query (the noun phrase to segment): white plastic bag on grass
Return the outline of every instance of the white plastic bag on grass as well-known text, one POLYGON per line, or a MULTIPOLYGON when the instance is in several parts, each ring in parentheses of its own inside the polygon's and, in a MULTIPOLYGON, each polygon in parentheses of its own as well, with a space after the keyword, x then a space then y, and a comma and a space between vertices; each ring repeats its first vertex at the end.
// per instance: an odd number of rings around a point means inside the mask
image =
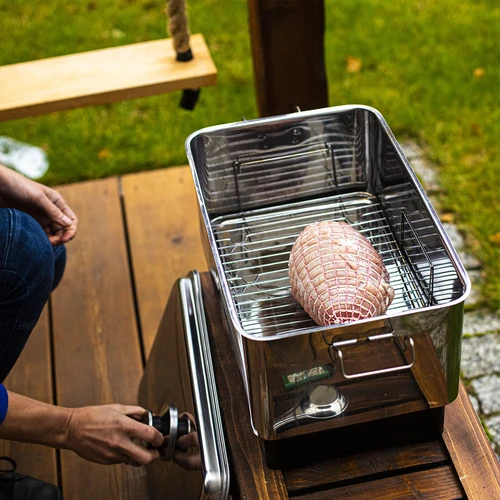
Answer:
POLYGON ((0 163, 15 170, 32 179, 37 179, 43 176, 48 169, 49 165, 47 154, 43 149, 5 136, 0 136, 0 163))

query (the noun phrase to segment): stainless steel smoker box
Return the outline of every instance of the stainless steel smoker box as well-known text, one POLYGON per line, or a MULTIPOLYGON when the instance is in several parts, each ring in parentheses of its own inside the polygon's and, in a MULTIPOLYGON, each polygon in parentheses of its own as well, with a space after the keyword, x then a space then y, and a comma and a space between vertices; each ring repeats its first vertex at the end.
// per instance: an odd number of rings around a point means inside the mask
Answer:
POLYGON ((272 440, 442 406, 452 401, 458 394, 463 308, 471 283, 435 212, 403 152, 381 114, 373 108, 355 105, 329 108, 206 128, 191 135, 186 141, 186 149, 198 197, 205 252, 218 287, 227 330, 232 339, 246 390, 254 430, 261 438, 272 440), (370 240, 384 260, 396 297, 384 316, 328 327, 318 327, 291 296, 288 275, 288 259, 292 243, 307 224, 321 220, 346 221, 370 240))

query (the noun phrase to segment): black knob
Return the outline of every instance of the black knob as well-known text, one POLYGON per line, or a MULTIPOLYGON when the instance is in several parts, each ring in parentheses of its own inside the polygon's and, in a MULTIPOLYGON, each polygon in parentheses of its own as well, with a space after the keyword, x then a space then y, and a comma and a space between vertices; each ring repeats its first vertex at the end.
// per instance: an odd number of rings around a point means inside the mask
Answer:
MULTIPOLYGON (((167 444, 163 445, 159 448, 163 461, 172 461, 177 443, 178 438, 195 430, 196 429, 187 415, 179 417, 177 409, 174 405, 169 404, 164 407, 158 416, 153 415, 152 411, 148 410, 142 419, 143 423, 154 427, 164 436, 169 436, 167 444)), ((147 450, 151 448, 151 443, 142 443, 147 450)))
POLYGON ((178 437, 184 436, 184 435, 188 434, 194 430, 191 421, 187 415, 184 415, 179 418, 178 423, 178 437))
POLYGON ((152 420, 151 425, 154 427, 164 436, 168 435, 170 432, 170 421, 169 419, 163 420, 163 418, 159 416, 152 416, 152 420))
MULTIPOLYGON (((156 428, 162 435, 166 436, 170 434, 170 414, 168 410, 162 416, 156 416, 152 414, 152 412, 148 411, 143 419, 143 422, 156 428)), ((177 437, 180 437, 184 435, 188 434, 194 430, 193 425, 191 421, 187 415, 182 415, 184 416, 179 417, 177 423, 177 437)))

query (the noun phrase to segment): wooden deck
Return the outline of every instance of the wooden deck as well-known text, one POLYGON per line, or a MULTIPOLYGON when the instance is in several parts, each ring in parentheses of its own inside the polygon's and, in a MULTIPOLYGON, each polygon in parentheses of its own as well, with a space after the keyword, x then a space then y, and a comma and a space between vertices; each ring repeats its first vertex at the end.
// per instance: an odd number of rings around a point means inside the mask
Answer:
MULTIPOLYGON (((140 377, 171 288, 176 279, 192 269, 205 270, 206 266, 200 241, 196 199, 189 170, 185 166, 65 186, 59 189, 79 217, 80 225, 78 237, 68 245, 68 265, 64 279, 53 295, 22 356, 6 383, 9 389, 42 400, 65 406, 78 406, 117 402, 135 404, 140 377)), ((107 467, 89 463, 70 452, 23 444, 0 442, 0 453, 12 456, 19 464, 18 470, 61 485, 65 500, 129 500, 147 499, 145 470, 121 465, 107 467)), ((459 399, 447 408, 443 444, 450 458, 445 467, 452 468, 466 495, 459 498, 481 499, 500 498, 500 477, 496 460, 465 393, 461 392, 459 399)), ((246 422, 238 417, 246 410, 235 403, 225 408, 239 416, 226 421, 235 472, 246 498, 287 498, 293 494, 294 477, 263 468, 255 436, 241 438, 246 422)), ((413 482, 405 476, 409 498, 418 497, 412 489, 431 477, 424 470, 413 482)), ((344 485, 340 491, 346 498, 364 488, 363 484, 355 484, 351 487, 344 485)), ((221 397, 233 401, 231 390, 222 388, 221 397)), ((216 373, 231 376, 229 363, 216 373)), ((324 491, 306 498, 332 498, 324 491)), ((375 490, 366 490, 372 500, 390 496, 375 496, 375 490)), ((417 498, 436 498, 428 491, 417 498)))
MULTIPOLYGON (((52 296, 20 359, 5 384, 9 389, 43 401, 71 407, 117 402, 135 404, 144 362, 150 348, 171 288, 176 279, 192 269, 204 270, 206 266, 200 242, 195 195, 189 170, 185 167, 63 186, 60 191, 78 216, 80 222, 78 235, 68 246, 68 262, 64 279, 52 296)), ((144 470, 121 465, 106 467, 90 463, 68 451, 57 452, 45 447, 3 442, 0 446, 0 454, 12 456, 18 462, 18 470, 60 485, 66 500, 86 499, 136 500, 147 499, 144 470)))

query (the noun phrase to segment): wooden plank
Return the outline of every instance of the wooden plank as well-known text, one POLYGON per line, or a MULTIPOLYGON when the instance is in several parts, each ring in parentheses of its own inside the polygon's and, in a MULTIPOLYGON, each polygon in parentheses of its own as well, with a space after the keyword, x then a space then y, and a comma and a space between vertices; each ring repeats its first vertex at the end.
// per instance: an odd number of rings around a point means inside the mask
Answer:
MULTIPOLYGON (((9 390, 47 403, 53 404, 53 392, 49 321, 48 308, 45 307, 40 318, 16 364, 4 383, 9 390)), ((17 463, 17 471, 54 484, 58 484, 56 451, 48 447, 24 443, 19 443, 0 440, 0 455, 11 456, 17 463)))
POLYGON ((399 475, 378 480, 348 485, 330 490, 294 496, 294 500, 330 500, 334 498, 354 500, 412 500, 416 499, 423 500, 457 500, 465 498, 464 494, 452 466, 444 466, 438 468, 399 475))
POLYGON ((176 280, 194 269, 203 271, 207 268, 201 243, 198 213, 198 204, 189 167, 176 167, 156 171, 127 175, 122 178, 122 185, 136 289, 145 353, 149 353, 152 344, 171 289, 176 280))
POLYGON ((211 336, 213 361, 221 412, 226 432, 228 452, 231 457, 236 478, 242 498, 265 500, 289 499, 281 470, 272 470, 265 466, 265 459, 262 446, 252 430, 245 392, 229 337, 223 326, 220 314, 220 304, 209 274, 205 273, 201 276, 203 287, 205 308, 207 312, 207 323, 211 336))
POLYGON ((309 466, 283 471, 284 479, 289 493, 312 488, 332 486, 339 482, 351 481, 368 476, 385 474, 409 468, 422 468, 434 464, 449 461, 449 456, 443 443, 437 440, 429 442, 403 446, 372 449, 368 449, 360 453, 343 455, 327 460, 316 461, 309 466))
POLYGON ((443 438, 469 500, 477 500, 489 498, 500 498, 500 466, 498 460, 484 431, 462 383, 461 383, 457 399, 446 407, 443 438))
POLYGON ((0 67, 0 121, 15 119, 85 106, 94 105, 154 95, 189 88, 198 88, 216 83, 216 69, 202 35, 191 35, 190 43, 195 58, 190 62, 176 62, 176 55, 171 39, 158 40, 14 64, 0 67))
MULTIPOLYGON (((134 305, 118 183, 116 178, 65 186, 58 189, 80 219, 78 236, 68 246, 68 263, 64 279, 53 294, 52 301, 55 368, 58 405, 70 407, 111 403, 134 404, 137 399, 137 390, 142 371, 142 361, 134 305)), ((121 465, 105 466, 87 462, 71 452, 63 450, 61 454, 62 484, 64 497, 71 500, 126 499, 134 500, 147 498, 145 473, 143 469, 121 465)))
POLYGON ((271 0, 248 0, 249 20, 257 101, 260 116, 268 116, 294 112, 297 106, 302 110, 328 107, 328 93, 324 57, 324 0, 293 1, 271 0))

